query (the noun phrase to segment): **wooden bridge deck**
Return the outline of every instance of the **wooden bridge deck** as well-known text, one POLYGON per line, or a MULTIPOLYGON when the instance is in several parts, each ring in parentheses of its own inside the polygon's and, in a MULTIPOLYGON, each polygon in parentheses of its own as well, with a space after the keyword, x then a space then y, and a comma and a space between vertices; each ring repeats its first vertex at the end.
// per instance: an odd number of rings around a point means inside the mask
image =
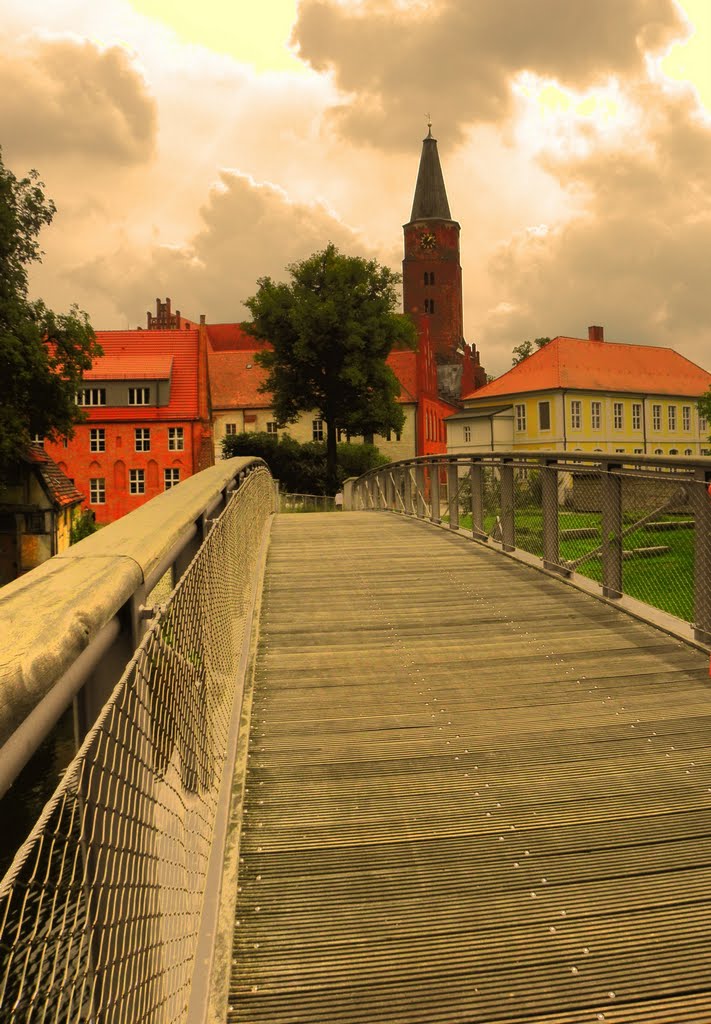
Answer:
POLYGON ((706 656, 544 575, 448 533, 381 513, 277 516, 267 568, 255 687, 230 1003, 229 1022, 326 1022, 330 1024, 498 1022, 696 1024, 711 1021, 711 695, 706 656))

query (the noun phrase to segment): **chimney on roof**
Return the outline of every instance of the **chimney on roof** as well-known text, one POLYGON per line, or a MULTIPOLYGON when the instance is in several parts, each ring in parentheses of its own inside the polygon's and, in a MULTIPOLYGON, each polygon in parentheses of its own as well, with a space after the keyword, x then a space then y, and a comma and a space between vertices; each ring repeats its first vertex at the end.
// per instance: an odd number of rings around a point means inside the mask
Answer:
POLYGON ((603 326, 597 325, 592 325, 588 327, 588 340, 602 342, 604 341, 604 330, 603 326))
POLYGON ((201 325, 205 325, 206 323, 206 314, 200 314, 200 316, 199 321, 201 325))

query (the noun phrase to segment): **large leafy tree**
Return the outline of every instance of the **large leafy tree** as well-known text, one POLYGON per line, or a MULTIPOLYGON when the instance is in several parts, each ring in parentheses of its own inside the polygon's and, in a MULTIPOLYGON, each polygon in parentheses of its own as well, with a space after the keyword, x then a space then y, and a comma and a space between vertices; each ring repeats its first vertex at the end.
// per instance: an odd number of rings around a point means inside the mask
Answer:
POLYGON ((529 356, 535 351, 539 350, 551 341, 550 337, 538 337, 533 340, 535 341, 527 340, 512 349, 512 365, 515 366, 529 356))
POLYGON ((72 435, 74 425, 85 416, 76 404, 75 395, 83 373, 101 352, 86 314, 73 305, 68 313, 54 313, 40 300, 28 299, 28 266, 42 258, 37 238, 41 229, 52 221, 56 209, 53 202, 45 197, 42 184, 34 170, 20 180, 4 166, 0 150, 0 478, 5 475, 35 434, 54 439, 72 435))
POLYGON ((329 487, 335 488, 337 481, 337 430, 366 435, 401 429, 405 418, 397 400, 400 388, 396 376, 385 362, 393 346, 415 347, 416 331, 410 319, 396 313, 398 275, 374 261, 344 255, 331 243, 324 250, 287 267, 292 280, 280 284, 267 277, 259 279, 257 292, 245 302, 254 320, 244 327, 255 337, 269 341, 272 347, 259 352, 255 359, 269 371, 262 390, 273 394, 275 416, 280 425, 296 421, 300 412, 315 409, 327 425, 327 472, 329 487))

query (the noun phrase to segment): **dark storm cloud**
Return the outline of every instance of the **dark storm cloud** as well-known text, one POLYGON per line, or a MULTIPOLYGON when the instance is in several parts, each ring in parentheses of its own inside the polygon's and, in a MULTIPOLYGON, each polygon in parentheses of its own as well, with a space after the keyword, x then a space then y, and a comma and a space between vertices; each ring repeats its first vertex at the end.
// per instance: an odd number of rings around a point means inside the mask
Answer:
POLYGON ((14 154, 31 154, 33 160, 46 156, 80 155, 91 160, 109 160, 128 165, 146 160, 152 152, 156 133, 156 106, 141 76, 120 47, 102 49, 90 42, 63 38, 48 40, 34 40, 4 56, 0 64, 0 138, 14 154))
POLYGON ((392 149, 408 144, 425 111, 432 110, 436 122, 446 121, 453 136, 470 123, 500 121, 510 112, 510 82, 519 71, 530 70, 582 89, 611 75, 637 75, 643 70, 645 52, 657 50, 684 32, 684 23, 672 0, 502 0, 438 0, 429 7, 404 10, 393 0, 372 0, 356 8, 345 8, 335 0, 302 0, 293 35, 301 56, 319 71, 333 70, 337 86, 350 98, 332 112, 341 132, 352 139, 392 149))

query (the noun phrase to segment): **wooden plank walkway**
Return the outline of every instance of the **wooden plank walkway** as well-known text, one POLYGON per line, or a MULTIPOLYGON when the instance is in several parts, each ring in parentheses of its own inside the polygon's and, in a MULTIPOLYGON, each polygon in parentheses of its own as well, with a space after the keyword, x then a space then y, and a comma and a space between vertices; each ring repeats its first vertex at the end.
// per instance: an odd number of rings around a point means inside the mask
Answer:
POLYGON ((349 1024, 495 1022, 698 1024, 711 1021, 711 697, 706 656, 553 579, 447 532, 381 513, 277 516, 267 568, 256 676, 228 1021, 349 1024))

